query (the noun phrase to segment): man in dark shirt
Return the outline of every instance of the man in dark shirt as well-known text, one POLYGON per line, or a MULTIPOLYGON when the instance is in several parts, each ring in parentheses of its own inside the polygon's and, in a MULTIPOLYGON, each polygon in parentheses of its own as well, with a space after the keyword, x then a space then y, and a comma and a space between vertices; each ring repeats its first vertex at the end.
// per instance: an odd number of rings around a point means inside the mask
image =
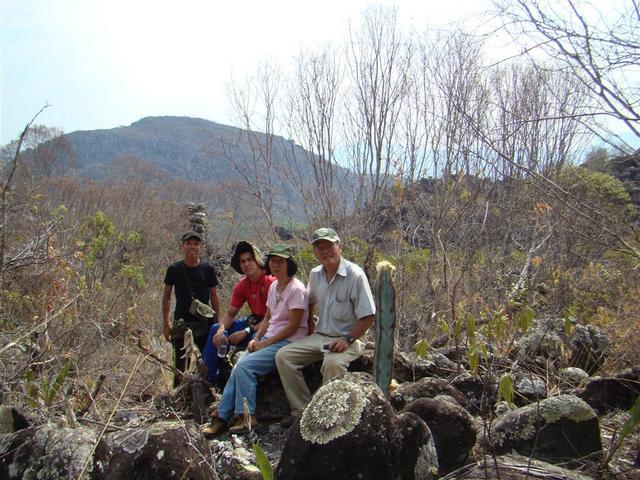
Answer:
POLYGON ((219 301, 216 288, 218 284, 217 276, 213 266, 207 262, 200 261, 200 252, 202 244, 202 236, 197 232, 188 232, 183 235, 181 248, 184 258, 170 265, 167 270, 164 281, 165 284, 162 303, 164 337, 173 344, 175 365, 178 370, 184 371, 185 362, 180 351, 184 337, 176 331, 174 336, 174 327, 176 322, 185 322, 194 334, 194 340, 200 351, 204 350, 210 326, 214 323, 214 318, 207 322, 194 317, 189 311, 193 298, 196 298, 202 302, 211 305, 215 311, 219 312, 219 301), (176 299, 173 320, 173 323, 169 318, 172 292, 175 288, 176 299))

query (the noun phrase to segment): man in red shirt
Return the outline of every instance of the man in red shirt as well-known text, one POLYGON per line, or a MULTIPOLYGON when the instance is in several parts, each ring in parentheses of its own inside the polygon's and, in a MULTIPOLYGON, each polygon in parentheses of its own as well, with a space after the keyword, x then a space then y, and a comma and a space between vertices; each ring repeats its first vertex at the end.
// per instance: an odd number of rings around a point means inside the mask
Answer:
POLYGON ((266 301, 269 288, 275 277, 265 274, 264 265, 261 255, 257 248, 249 242, 239 241, 230 262, 233 269, 245 276, 238 281, 233 290, 229 307, 218 323, 211 327, 205 349, 203 353, 203 361, 206 368, 206 380, 222 389, 225 379, 219 377, 218 350, 224 342, 234 346, 239 350, 245 349, 257 330, 260 323, 266 312, 266 301), (251 315, 234 320, 236 315, 246 302, 252 314, 251 315), (218 328, 221 324, 225 328, 218 328))

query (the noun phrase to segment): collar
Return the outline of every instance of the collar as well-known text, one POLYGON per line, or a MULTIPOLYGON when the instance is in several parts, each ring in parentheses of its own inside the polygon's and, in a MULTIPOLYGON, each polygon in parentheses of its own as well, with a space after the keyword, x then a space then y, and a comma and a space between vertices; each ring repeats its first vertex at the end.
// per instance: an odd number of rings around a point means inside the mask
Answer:
MULTIPOLYGON (((342 256, 338 267, 338 268, 336 272, 336 275, 341 275, 339 276, 346 277, 347 275, 347 269, 346 260, 342 256)), ((321 266, 321 269, 325 275, 326 277, 326 268, 323 266, 321 266)))

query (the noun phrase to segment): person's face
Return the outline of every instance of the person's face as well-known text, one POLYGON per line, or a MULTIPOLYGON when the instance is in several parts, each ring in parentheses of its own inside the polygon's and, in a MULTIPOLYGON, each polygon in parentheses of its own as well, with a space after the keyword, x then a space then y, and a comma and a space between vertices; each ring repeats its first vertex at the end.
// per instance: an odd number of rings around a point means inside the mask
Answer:
POLYGON ((331 242, 327 240, 319 240, 313 244, 313 249, 314 255, 320 264, 326 267, 334 266, 340 263, 342 249, 339 244, 331 242))
POLYGON ((201 241, 194 237, 188 239, 182 243, 182 250, 185 257, 193 258, 199 256, 201 245, 201 241))
POLYGON ((248 252, 243 252, 245 253, 240 254, 239 259, 240 268, 243 273, 248 277, 252 277, 259 272, 259 265, 255 260, 252 254, 248 252))
POLYGON ((287 276, 287 262, 284 258, 276 256, 270 256, 269 259, 269 268, 272 274, 278 278, 282 278, 287 276))

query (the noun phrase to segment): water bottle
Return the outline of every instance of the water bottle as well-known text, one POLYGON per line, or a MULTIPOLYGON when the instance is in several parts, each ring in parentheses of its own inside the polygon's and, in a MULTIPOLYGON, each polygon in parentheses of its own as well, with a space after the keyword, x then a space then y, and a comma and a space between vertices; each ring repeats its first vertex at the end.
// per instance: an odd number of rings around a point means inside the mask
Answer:
POLYGON ((220 347, 218 347, 217 353, 218 357, 223 358, 226 356, 228 347, 228 343, 227 336, 223 335, 221 339, 221 342, 220 347))

